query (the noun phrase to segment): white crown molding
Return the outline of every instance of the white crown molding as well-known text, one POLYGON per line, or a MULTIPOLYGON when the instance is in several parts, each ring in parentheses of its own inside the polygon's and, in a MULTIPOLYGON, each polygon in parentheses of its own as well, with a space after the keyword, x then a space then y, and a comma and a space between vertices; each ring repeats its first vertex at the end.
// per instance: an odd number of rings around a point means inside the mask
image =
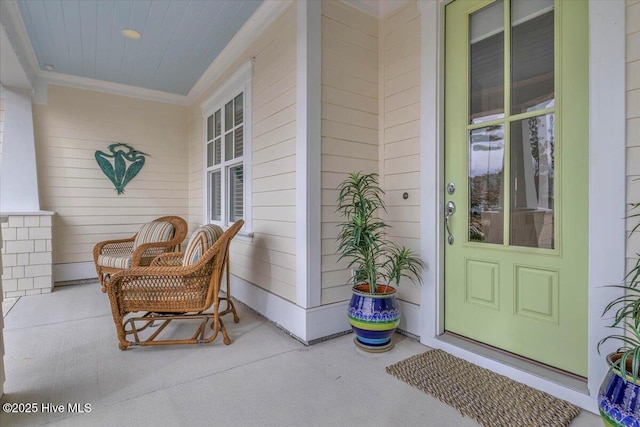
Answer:
POLYGON ((228 68, 269 24, 275 20, 288 6, 292 0, 264 0, 263 2, 249 19, 236 34, 228 44, 197 81, 188 94, 187 97, 189 104, 196 102, 205 92, 228 68))
MULTIPOLYGON (((36 91, 46 87, 47 83, 82 89, 92 90, 107 93, 137 98, 146 100, 176 104, 181 105, 189 105, 189 101, 186 96, 160 91, 137 87, 116 83, 48 71, 39 71, 37 79, 36 91)), ((37 94, 37 99, 46 99, 46 96, 37 94)))
POLYGON ((367 14, 379 19, 384 18, 406 4, 410 0, 341 0, 342 3, 357 9, 367 14))
POLYGON ((22 67, 24 72, 32 87, 35 86, 37 75, 40 70, 37 59, 21 16, 18 4, 15 0, 2 0, 0 3, 0 22, 4 28, 10 43, 13 47, 19 62, 22 67))

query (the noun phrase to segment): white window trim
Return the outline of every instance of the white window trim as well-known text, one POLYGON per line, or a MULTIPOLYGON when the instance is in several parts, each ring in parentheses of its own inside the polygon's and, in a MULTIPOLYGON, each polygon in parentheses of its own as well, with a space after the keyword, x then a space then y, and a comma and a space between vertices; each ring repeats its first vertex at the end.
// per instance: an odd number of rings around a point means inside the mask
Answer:
MULTIPOLYGON (((244 181, 243 185, 244 199, 244 219, 245 223, 238 236, 249 240, 253 238, 252 217, 252 95, 252 59, 245 63, 214 91, 211 96, 201 103, 201 108, 203 119, 203 130, 201 143, 202 149, 202 178, 203 186, 202 193, 203 199, 202 224, 215 223, 225 227, 222 223, 210 221, 208 214, 208 201, 209 179, 207 169, 207 118, 220 108, 224 108, 224 103, 236 96, 240 92, 244 93, 243 110, 244 118, 243 141, 243 167, 244 181)), ((224 201, 224 209, 228 208, 227 201, 224 201)), ((223 190, 223 196, 227 192, 223 190)), ((225 180, 225 185, 229 184, 225 180)))

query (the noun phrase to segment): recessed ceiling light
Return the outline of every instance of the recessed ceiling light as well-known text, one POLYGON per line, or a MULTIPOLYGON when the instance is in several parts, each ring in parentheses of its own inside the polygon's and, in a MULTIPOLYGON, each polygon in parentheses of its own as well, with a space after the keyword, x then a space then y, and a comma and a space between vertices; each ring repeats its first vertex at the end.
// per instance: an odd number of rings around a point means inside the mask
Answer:
POLYGON ((46 64, 45 63, 44 68, 49 71, 54 71, 55 69, 54 65, 50 64, 46 64))
POLYGON ((141 36, 142 35, 138 32, 134 30, 130 29, 124 29, 121 34, 130 39, 139 39, 141 36))

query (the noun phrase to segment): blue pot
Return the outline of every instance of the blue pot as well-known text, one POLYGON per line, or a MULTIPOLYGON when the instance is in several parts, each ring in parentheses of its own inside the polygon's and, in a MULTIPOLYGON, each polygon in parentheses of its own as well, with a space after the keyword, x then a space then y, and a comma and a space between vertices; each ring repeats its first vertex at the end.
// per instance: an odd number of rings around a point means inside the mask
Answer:
POLYGON ((396 291, 392 286, 379 285, 376 293, 370 293, 368 285, 355 285, 348 309, 348 318, 356 337, 354 341, 359 348, 371 352, 381 352, 390 350, 393 346, 391 338, 400 323, 400 313, 395 296, 396 291))
MULTIPOLYGON (((635 382, 628 376, 624 377, 618 369, 613 368, 609 370, 602 383, 598 395, 598 405, 601 417, 606 427, 616 427, 627 426, 640 427, 640 382, 635 382)), ((613 353, 607 356, 607 361, 611 367, 613 362, 619 358, 620 354, 613 353)))

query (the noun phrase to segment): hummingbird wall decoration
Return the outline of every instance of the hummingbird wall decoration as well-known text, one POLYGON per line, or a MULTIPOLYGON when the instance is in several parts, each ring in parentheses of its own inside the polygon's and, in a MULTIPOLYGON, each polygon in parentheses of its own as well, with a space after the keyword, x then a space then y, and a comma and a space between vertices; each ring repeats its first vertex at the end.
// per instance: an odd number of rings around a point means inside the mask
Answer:
POLYGON ((110 154, 97 150, 95 153, 95 158, 102 171, 114 185, 118 195, 123 194, 125 186, 135 177, 142 168, 145 162, 145 157, 150 155, 134 149, 130 145, 123 143, 117 143, 109 145, 108 150, 112 153, 110 154))

